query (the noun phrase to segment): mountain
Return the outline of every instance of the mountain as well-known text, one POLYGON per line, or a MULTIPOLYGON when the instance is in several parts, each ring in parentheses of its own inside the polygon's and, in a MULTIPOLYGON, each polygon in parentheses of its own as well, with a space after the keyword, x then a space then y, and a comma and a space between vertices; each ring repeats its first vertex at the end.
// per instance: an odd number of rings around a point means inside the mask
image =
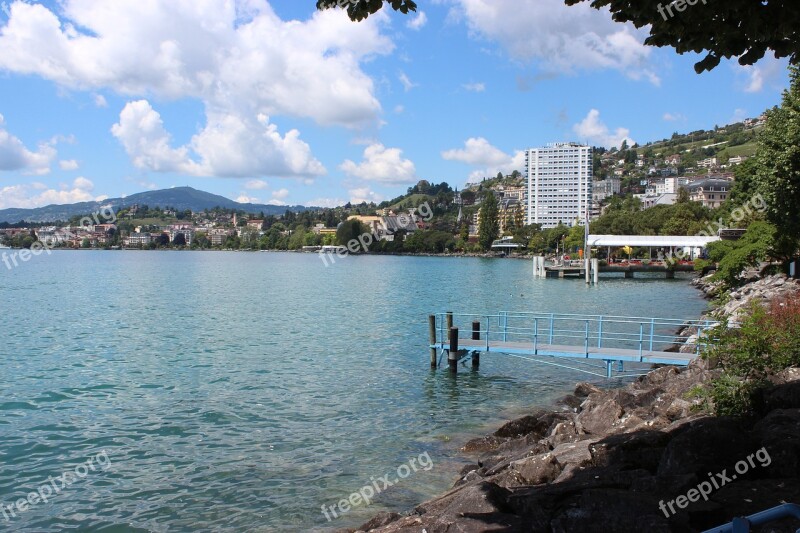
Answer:
POLYGON ((139 193, 122 198, 113 198, 98 202, 84 202, 61 205, 49 205, 44 207, 28 209, 14 208, 0 210, 0 222, 16 223, 22 220, 29 222, 44 222, 65 221, 74 216, 91 214, 104 207, 112 207, 115 211, 135 204, 161 208, 170 207, 180 210, 202 211, 216 207, 239 210, 251 213, 263 213, 267 215, 282 215, 287 210, 298 212, 314 209, 303 206, 282 206, 242 203, 217 195, 186 186, 139 193))

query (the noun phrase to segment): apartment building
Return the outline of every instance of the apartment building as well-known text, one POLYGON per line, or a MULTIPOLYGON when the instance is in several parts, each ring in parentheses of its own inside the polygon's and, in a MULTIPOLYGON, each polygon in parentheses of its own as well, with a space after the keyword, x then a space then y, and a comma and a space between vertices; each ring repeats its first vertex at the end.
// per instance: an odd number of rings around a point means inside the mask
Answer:
POLYGON ((592 151, 591 147, 574 143, 553 143, 545 147, 526 150, 525 175, 527 181, 528 197, 526 223, 538 223, 544 228, 554 228, 560 223, 570 226, 576 223, 582 224, 592 204, 592 151))

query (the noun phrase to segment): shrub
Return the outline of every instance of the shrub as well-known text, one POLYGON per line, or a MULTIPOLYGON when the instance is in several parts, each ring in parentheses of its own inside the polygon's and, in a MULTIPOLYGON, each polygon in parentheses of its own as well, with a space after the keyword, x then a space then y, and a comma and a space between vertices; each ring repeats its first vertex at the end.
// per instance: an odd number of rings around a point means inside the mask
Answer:
POLYGON ((787 368, 800 366, 800 299, 795 298, 787 300, 774 301, 766 308, 754 302, 750 306, 748 315, 742 322, 739 328, 726 328, 723 324, 709 333, 719 341, 704 353, 704 357, 713 359, 723 371, 722 375, 712 381, 710 393, 718 414, 748 414, 752 412, 754 395, 758 389, 766 385, 768 377, 787 368))

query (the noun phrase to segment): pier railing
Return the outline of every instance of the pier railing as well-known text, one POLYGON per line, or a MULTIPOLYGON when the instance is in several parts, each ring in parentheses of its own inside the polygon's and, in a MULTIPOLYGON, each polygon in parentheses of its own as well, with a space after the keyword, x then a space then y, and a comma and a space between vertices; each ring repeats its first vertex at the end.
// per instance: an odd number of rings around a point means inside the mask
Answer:
POLYGON ((538 347, 560 345, 583 348, 587 355, 593 348, 614 348, 639 351, 639 355, 649 352, 677 351, 681 347, 689 347, 693 353, 698 354, 715 340, 708 334, 718 322, 706 320, 686 320, 662 318, 572 314, 500 312, 496 314, 466 314, 440 313, 435 316, 435 344, 442 346, 448 344, 450 327, 457 327, 463 332, 472 332, 473 337, 485 342, 487 352, 492 342, 513 343, 533 343, 534 352, 538 347))

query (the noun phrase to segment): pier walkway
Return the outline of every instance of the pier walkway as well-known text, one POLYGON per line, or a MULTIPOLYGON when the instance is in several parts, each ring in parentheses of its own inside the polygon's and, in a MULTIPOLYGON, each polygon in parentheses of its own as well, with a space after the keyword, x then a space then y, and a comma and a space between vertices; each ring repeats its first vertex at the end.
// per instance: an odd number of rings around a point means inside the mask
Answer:
POLYGON ((610 378, 617 374, 626 374, 625 363, 663 364, 685 366, 698 356, 703 348, 713 342, 708 331, 718 324, 712 321, 574 314, 500 312, 486 315, 441 313, 429 317, 431 367, 437 367, 442 357, 447 353, 449 370, 456 373, 458 363, 469 356, 475 369, 479 366, 481 353, 503 354, 610 378))

